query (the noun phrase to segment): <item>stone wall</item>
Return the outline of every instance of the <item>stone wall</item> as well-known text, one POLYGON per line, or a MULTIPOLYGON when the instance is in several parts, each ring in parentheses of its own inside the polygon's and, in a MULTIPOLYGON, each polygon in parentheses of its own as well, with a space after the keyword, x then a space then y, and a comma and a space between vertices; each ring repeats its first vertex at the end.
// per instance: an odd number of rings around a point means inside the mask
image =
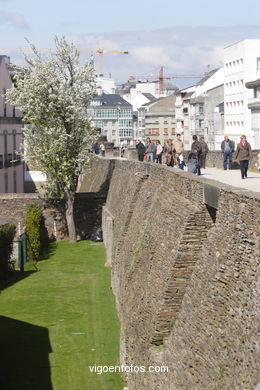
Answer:
POLYGON ((26 208, 32 205, 37 205, 41 207, 43 211, 44 221, 50 238, 56 235, 58 239, 63 239, 67 233, 65 225, 65 221, 62 215, 58 210, 48 206, 40 198, 38 194, 0 194, 0 218, 8 222, 14 223, 17 227, 17 235, 19 230, 19 224, 22 231, 26 208))
MULTIPOLYGON (((18 239, 19 225, 22 233, 22 231, 26 208, 31 205, 37 205, 41 207, 43 213, 45 229, 46 228, 50 239, 54 238, 58 240, 67 239, 68 235, 65 217, 62 204, 58 207, 48 205, 44 200, 40 198, 38 194, 0 194, 0 221, 4 221, 6 223, 14 223, 16 226, 17 235, 15 239, 18 239)), ((95 235, 98 229, 101 228, 101 223, 102 207, 105 203, 106 199, 105 185, 101 192, 81 193, 76 195, 74 211, 75 222, 77 235, 79 239, 85 239, 95 235)))
POLYGON ((153 164, 122 160, 106 161, 112 175, 106 204, 103 210, 103 228, 108 257, 106 262, 112 266, 112 287, 115 295, 121 326, 121 363, 137 366, 168 366, 169 373, 154 373, 125 374, 124 377, 129 390, 203 390, 241 390, 254 389, 260 379, 257 373, 259 369, 259 345, 256 340, 259 329, 259 270, 256 265, 259 260, 260 207, 260 196, 246 191, 240 193, 238 189, 200 178, 185 172, 173 172, 170 168, 153 164), (209 188, 219 198, 214 200, 217 210, 205 205, 209 188))

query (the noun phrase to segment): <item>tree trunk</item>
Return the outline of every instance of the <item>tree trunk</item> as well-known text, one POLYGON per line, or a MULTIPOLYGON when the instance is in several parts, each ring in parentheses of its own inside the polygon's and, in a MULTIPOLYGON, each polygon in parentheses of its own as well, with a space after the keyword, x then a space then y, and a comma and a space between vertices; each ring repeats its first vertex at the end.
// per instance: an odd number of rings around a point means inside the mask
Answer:
POLYGON ((69 193, 70 192, 66 193, 66 202, 65 206, 66 212, 66 219, 69 237, 70 242, 76 242, 77 240, 76 235, 76 231, 74 219, 74 215, 73 210, 74 212, 74 206, 75 194, 69 193))

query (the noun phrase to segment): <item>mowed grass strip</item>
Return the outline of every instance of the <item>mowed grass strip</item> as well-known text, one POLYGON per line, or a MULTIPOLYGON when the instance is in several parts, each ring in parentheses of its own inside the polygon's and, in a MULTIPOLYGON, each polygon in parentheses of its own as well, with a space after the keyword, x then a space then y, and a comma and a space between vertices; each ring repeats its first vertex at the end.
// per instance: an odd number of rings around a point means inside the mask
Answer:
MULTIPOLYGON (((56 248, 53 254, 47 259, 41 261, 37 264, 39 271, 34 273, 6 289, 0 295, 0 336, 1 358, 6 363, 1 367, 0 388, 6 390, 121 390, 123 386, 119 374, 115 373, 98 374, 90 371, 89 366, 114 366, 119 364, 119 323, 116 312, 114 299, 110 286, 110 269, 104 267, 105 257, 105 250, 103 244, 83 241, 74 244, 65 241, 54 244, 56 248)), ((32 270, 32 265, 27 264, 26 271, 32 270)))

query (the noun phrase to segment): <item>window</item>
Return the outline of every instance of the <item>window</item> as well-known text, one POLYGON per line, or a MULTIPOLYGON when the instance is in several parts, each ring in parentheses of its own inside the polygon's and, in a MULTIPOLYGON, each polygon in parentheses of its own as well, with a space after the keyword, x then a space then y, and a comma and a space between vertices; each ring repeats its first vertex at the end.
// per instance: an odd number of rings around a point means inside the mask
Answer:
POLYGON ((16 130, 14 130, 12 131, 13 137, 13 149, 15 152, 16 148, 16 130))
POLYGON ((15 169, 13 172, 13 192, 16 193, 17 193, 17 173, 15 169))
POLYGON ((101 106, 102 105, 102 101, 100 100, 95 100, 90 102, 90 106, 101 106))
POLYGON ((7 130, 5 130, 3 131, 4 137, 4 167, 7 167, 8 166, 7 157, 7 133, 8 135, 7 130))
POLYGON ((116 130, 112 130, 112 136, 115 136, 116 134, 116 130))
POLYGON ((119 137, 131 137, 132 135, 132 129, 120 129, 119 132, 119 137))
POLYGON ((257 59, 257 70, 260 70, 260 57, 257 57, 256 61, 257 59))
POLYGON ((13 156, 13 154, 12 153, 8 153, 7 156, 7 162, 9 168, 12 164, 13 156))
POLYGON ((147 131, 148 135, 159 135, 159 129, 155 128, 148 128, 147 131))
POLYGON ((97 128, 103 128, 103 121, 101 120, 95 120, 94 122, 94 126, 97 128))
POLYGON ((119 117, 122 118, 132 118, 132 110, 130 109, 120 109, 119 112, 119 117))
POLYGON ((9 173, 5 172, 4 177, 4 185, 5 193, 8 193, 8 174, 9 173))
POLYGON ((3 106, 4 110, 4 116, 5 118, 7 114, 6 109, 6 102, 5 97, 6 93, 6 89, 4 87, 3 92, 3 96, 4 108, 3 106))
POLYGON ((132 120, 130 119, 119 119, 119 127, 121 128, 123 128, 128 127, 126 128, 132 127, 132 120))

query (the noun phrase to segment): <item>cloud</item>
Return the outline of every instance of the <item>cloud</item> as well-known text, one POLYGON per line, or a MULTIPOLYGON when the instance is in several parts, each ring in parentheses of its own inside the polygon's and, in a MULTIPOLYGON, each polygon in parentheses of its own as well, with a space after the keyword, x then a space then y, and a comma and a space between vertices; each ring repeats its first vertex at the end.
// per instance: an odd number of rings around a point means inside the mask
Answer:
MULTIPOLYGON (((0 11, 0 20, 4 23, 9 23, 15 27, 22 29, 28 29, 29 27, 29 25, 26 20, 21 14, 17 13, 2 11, 4 10, 0 11)), ((0 1, 4 1, 2 0, 0 0, 0 1)))
MULTIPOLYGON (((128 50, 130 54, 126 56, 114 55, 105 55, 105 75, 111 73, 114 78, 123 82, 127 80, 130 75, 139 75, 151 73, 158 75, 160 66, 165 66, 164 72, 173 75, 185 75, 198 74, 203 75, 208 68, 213 69, 221 66, 223 61, 223 51, 225 47, 240 40, 254 38, 260 39, 260 26, 238 26, 216 27, 212 26, 208 27, 204 26, 198 27, 181 26, 158 30, 132 31, 117 31, 109 33, 97 34, 75 35, 71 37, 75 43, 79 48, 90 49, 101 47, 105 50, 128 50)), ((191 83, 191 79, 178 79, 178 84, 186 86, 191 83)))
POLYGON ((110 39, 110 38, 103 35, 74 35, 70 34, 72 35, 67 35, 67 38, 73 41, 77 46, 79 50, 80 50, 88 52, 94 51, 100 48, 106 50, 104 51, 118 50, 120 49, 119 45, 114 39, 110 39))

